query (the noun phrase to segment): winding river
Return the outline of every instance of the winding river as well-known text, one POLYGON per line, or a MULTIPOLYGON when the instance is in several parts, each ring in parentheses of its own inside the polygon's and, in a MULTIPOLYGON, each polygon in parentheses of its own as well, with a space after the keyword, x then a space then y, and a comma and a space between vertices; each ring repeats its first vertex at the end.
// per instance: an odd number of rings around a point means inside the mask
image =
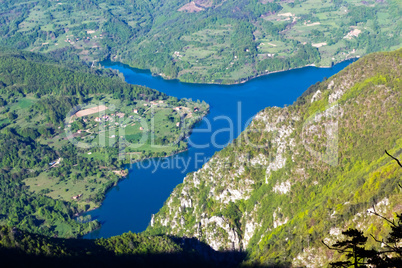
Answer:
POLYGON ((307 67, 263 76, 242 84, 226 86, 222 85, 190 84, 174 81, 168 81, 161 78, 152 76, 149 72, 133 69, 123 64, 111 63, 104 63, 105 67, 117 70, 124 74, 125 78, 128 83, 143 85, 176 97, 204 101, 210 104, 210 113, 195 128, 189 140, 191 147, 187 151, 171 157, 147 160, 131 165, 128 178, 122 181, 108 192, 101 207, 86 214, 103 223, 101 228, 85 236, 84 238, 105 238, 121 234, 128 231, 137 232, 144 231, 150 222, 152 215, 158 212, 174 188, 183 181, 186 174, 197 170, 214 154, 239 135, 257 112, 269 106, 282 106, 291 104, 311 85, 335 74, 354 61, 349 60, 328 68, 307 67))

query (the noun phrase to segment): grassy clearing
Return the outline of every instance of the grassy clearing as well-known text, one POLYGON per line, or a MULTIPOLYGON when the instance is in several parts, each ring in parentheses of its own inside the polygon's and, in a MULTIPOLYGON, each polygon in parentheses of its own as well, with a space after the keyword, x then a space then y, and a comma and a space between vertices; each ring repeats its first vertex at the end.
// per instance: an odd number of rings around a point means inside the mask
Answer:
MULTIPOLYGON (((179 151, 184 149, 185 143, 178 143, 190 130, 191 126, 205 114, 207 107, 205 104, 188 102, 183 106, 172 106, 162 101, 138 101, 128 104, 122 103, 118 100, 107 97, 102 100, 108 108, 108 109, 98 114, 91 114, 77 118, 69 119, 67 127, 69 137, 73 136, 77 140, 96 147, 103 146, 113 146, 118 142, 125 145, 127 152, 140 152, 146 155, 157 153, 161 153, 167 150, 165 156, 171 153, 175 150, 179 151)), ((82 107, 80 114, 84 110, 92 107, 82 107)))
MULTIPOLYGON (((82 208, 89 209, 95 208, 99 205, 87 198, 96 194, 103 191, 106 184, 111 181, 115 181, 115 179, 111 179, 107 177, 90 176, 80 179, 74 179, 70 180, 68 179, 51 177, 48 173, 43 172, 38 177, 29 178, 24 181, 31 191, 38 193, 43 193, 54 199, 61 199, 61 200, 77 202, 82 208)), ((72 176, 77 176, 79 170, 76 170, 72 176)), ((108 174, 113 176, 112 172, 108 174)))
MULTIPOLYGON (((0 126, 3 130, 12 128, 17 132, 25 128, 52 127, 52 134, 37 137, 37 141, 58 151, 63 150, 73 140, 93 146, 82 147, 78 154, 92 163, 108 163, 110 155, 109 151, 124 145, 124 150, 120 151, 120 155, 124 154, 126 162, 131 161, 136 161, 150 157, 171 155, 186 148, 186 143, 181 140, 188 134, 195 123, 207 113, 208 104, 182 100, 171 105, 169 100, 162 100, 148 101, 142 100, 124 101, 114 98, 110 95, 92 95, 88 96, 93 104, 82 105, 76 116, 66 118, 64 127, 50 124, 46 115, 35 109, 35 104, 40 100, 30 95, 12 98, 5 107, 0 108, 0 126), (95 107, 107 107, 93 114, 89 109, 95 107), (10 121, 9 113, 15 113, 18 117, 10 121)), ((121 176, 108 168, 93 164, 90 169, 71 164, 68 159, 53 167, 47 166, 31 168, 33 171, 40 172, 38 176, 23 180, 32 192, 44 194, 55 199, 77 202, 81 208, 85 210, 93 208, 99 205, 106 188, 116 183, 121 176)), ((49 163, 57 160, 49 159, 49 163)))
POLYGON ((27 41, 15 40, 14 45, 28 44, 25 49, 32 51, 58 53, 61 49, 68 50, 66 57, 71 54, 85 61, 101 59, 106 55, 111 55, 112 60, 120 61, 142 69, 150 69, 154 73, 188 82, 212 82, 216 81, 232 83, 264 72, 259 68, 269 56, 280 60, 292 57, 302 44, 327 43, 326 47, 319 49, 321 60, 317 59, 308 63, 320 66, 327 66, 345 59, 354 49, 356 56, 361 56, 369 52, 400 48, 400 36, 392 37, 393 33, 397 33, 400 25, 400 2, 391 0, 380 3, 373 0, 364 1, 346 0, 341 3, 337 1, 308 0, 296 3, 276 1, 283 9, 258 15, 252 13, 245 0, 238 0, 235 4, 227 1, 200 12, 190 14, 177 11, 184 4, 179 1, 166 1, 157 9, 138 3, 134 5, 123 3, 119 5, 103 2, 77 4, 72 2, 51 2, 44 7, 40 3, 26 11, 27 16, 18 26, 18 33, 30 35, 32 31, 41 32, 27 41), (363 33, 345 42, 343 38, 352 28, 356 27, 363 33), (231 66, 234 56, 238 56, 239 64, 231 66), (248 46, 257 49, 245 54, 248 46), (273 43, 277 46, 263 45, 260 43, 273 43), (177 71, 169 72, 171 64, 177 71), (252 68, 244 67, 252 64, 252 68), (242 24, 247 26, 238 28, 242 24))

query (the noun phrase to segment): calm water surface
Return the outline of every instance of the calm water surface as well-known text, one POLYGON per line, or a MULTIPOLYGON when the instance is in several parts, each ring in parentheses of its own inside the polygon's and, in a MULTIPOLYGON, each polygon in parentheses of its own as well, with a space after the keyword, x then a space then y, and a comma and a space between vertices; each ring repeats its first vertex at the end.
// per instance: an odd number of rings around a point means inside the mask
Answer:
POLYGON ((354 61, 349 60, 329 68, 323 68, 307 67, 260 77, 243 84, 226 86, 222 85, 189 84, 176 81, 166 81, 159 77, 152 76, 149 72, 133 69, 123 64, 105 63, 103 66, 117 70, 124 74, 126 81, 133 84, 143 85, 179 98, 190 98, 195 101, 200 100, 210 104, 210 112, 206 118, 198 124, 190 138, 190 143, 203 146, 192 146, 188 151, 168 158, 147 160, 131 166, 128 178, 122 181, 108 192, 101 208, 86 213, 102 223, 102 228, 89 234, 83 238, 105 238, 121 234, 128 231, 137 232, 144 231, 150 222, 152 215, 158 212, 174 188, 183 181, 186 173, 198 170, 215 152, 220 150, 243 130, 251 118, 258 112, 268 106, 282 106, 291 104, 311 85, 337 73, 354 61), (227 131, 229 127, 234 131, 227 131))

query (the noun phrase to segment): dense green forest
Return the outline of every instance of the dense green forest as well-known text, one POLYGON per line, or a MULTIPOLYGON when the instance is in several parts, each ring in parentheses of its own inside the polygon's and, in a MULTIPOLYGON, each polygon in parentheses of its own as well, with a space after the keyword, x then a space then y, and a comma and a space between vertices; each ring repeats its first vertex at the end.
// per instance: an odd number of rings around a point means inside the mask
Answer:
POLYGON ((98 222, 81 216, 76 220, 76 215, 100 205, 105 196, 106 191, 114 185, 127 174, 124 164, 134 160, 155 156, 163 156, 185 149, 187 144, 183 142, 173 143, 181 139, 190 132, 193 125, 206 114, 208 107, 205 103, 195 102, 169 97, 164 94, 148 88, 129 84, 117 73, 110 70, 73 63, 67 65, 57 60, 36 53, 16 51, 12 49, 0 49, 0 140, 2 144, 0 150, 0 225, 12 226, 34 233, 58 237, 78 237, 100 227, 98 222), (120 113, 120 119, 126 118, 132 120, 131 129, 126 128, 127 138, 135 146, 140 131, 133 115, 149 120, 155 118, 158 124, 163 124, 163 130, 155 128, 156 143, 173 144, 153 151, 150 141, 145 141, 145 145, 134 151, 135 158, 121 158, 122 150, 118 147, 123 141, 123 136, 117 141, 108 138, 108 146, 103 146, 98 142, 97 125, 93 115, 70 119, 66 124, 66 116, 77 113, 85 108, 83 104, 91 101, 95 103, 101 102, 109 106, 116 106, 119 110, 106 112, 107 117, 120 113), (92 141, 93 146, 89 148, 82 148, 74 144, 88 139, 92 141), (134 107, 146 105, 157 107, 148 112, 139 107, 137 114, 133 113, 134 107), (180 129, 176 126, 176 122, 186 123, 186 128, 180 129), (173 111, 171 107, 180 106, 183 111, 173 111), (82 134, 81 129, 88 129, 82 134), (126 116, 131 112, 131 117, 126 116), (71 137, 75 138, 70 142, 71 137))
POLYGON ((206 245, 194 239, 165 236, 151 236, 143 234, 126 233, 118 236, 93 240, 53 238, 41 235, 26 232, 15 228, 0 226, 0 257, 3 262, 12 263, 12 267, 54 267, 109 267, 113 266, 124 267, 205 267, 234 267, 244 258, 245 254, 240 252, 216 252, 206 245))
POLYGON ((399 0, 374 1, 346 0, 331 1, 327 0, 266 1, 252 0, 198 0, 187 2, 177 0, 149 1, 111 1, 107 0, 81 1, 67 0, 62 2, 43 0, 34 2, 6 0, 2 2, 0 9, 0 45, 38 52, 47 53, 55 58, 71 62, 109 59, 123 62, 137 68, 147 69, 166 78, 177 78, 182 81, 201 83, 237 83, 268 72, 284 70, 312 64, 320 66, 328 66, 339 61, 377 51, 396 49, 400 47, 402 23, 401 18, 402 6, 399 0))
MULTIPOLYGON (((402 50, 391 52, 375 53, 359 60, 332 77, 312 86, 292 105, 284 108, 272 107, 261 111, 239 138, 212 158, 199 172, 189 174, 173 192, 148 229, 142 234, 125 234, 107 239, 91 240, 64 239, 58 237, 76 237, 98 227, 98 223, 88 218, 74 216, 85 208, 69 200, 56 200, 43 193, 32 193, 24 182, 37 175, 57 157, 67 159, 58 168, 49 170, 52 177, 64 177, 73 167, 86 177, 99 171, 98 164, 118 167, 119 162, 88 161, 77 153, 77 147, 71 145, 59 149, 47 140, 58 132, 57 112, 52 122, 51 117, 31 118, 29 127, 13 126, 13 122, 27 115, 9 106, 15 104, 45 114, 51 110, 41 109, 40 100, 34 102, 20 101, 9 88, 18 85, 21 89, 18 94, 32 94, 22 81, 12 76, 13 70, 3 66, 2 79, 3 124, 0 136, 3 143, 0 153, 2 157, 0 199, 1 204, 0 253, 4 259, 14 259, 16 266, 56 264, 70 266, 80 262, 91 262, 102 267, 111 264, 149 266, 232 266, 241 262, 243 266, 289 267, 289 265, 323 267, 331 261, 335 264, 351 263, 348 256, 336 249, 346 237, 358 237, 362 241, 357 245, 368 252, 377 252, 383 267, 398 260, 382 253, 378 239, 391 242, 399 239, 401 205, 400 187, 402 168, 383 150, 400 159, 402 150, 400 113, 402 98, 401 70, 402 50), (337 125, 338 157, 335 164, 327 154, 328 140, 334 140, 330 129, 337 125), (371 215, 370 209, 384 218, 371 215), (335 248, 327 248, 321 241, 335 248), (383 224, 388 221, 397 225, 383 224), (372 234, 374 239, 365 239, 372 234)), ((112 79, 125 85, 113 72, 98 69, 99 75, 85 67, 63 67, 55 62, 43 63, 45 58, 31 54, 8 52, 12 61, 5 56, 4 62, 24 62, 46 64, 73 72, 69 75, 95 75, 100 79, 112 79)), ((50 95, 41 87, 40 78, 28 75, 32 84, 43 94, 42 99, 64 97, 56 93, 73 87, 56 87, 55 93, 50 95)), ((74 105, 73 99, 92 97, 90 87, 83 86, 87 94, 72 93, 71 98, 56 103, 55 107, 63 109, 60 104, 74 105)), ((144 88, 153 96, 168 101, 168 97, 144 88)), ((106 169, 98 179, 105 177, 114 180, 106 169)), ((137 95, 146 98, 139 86, 137 95)))
POLYGON ((326 267, 330 265, 349 266, 372 259, 376 267, 398 267, 402 252, 398 244, 390 254, 381 253, 386 244, 400 242, 402 169, 384 150, 401 160, 402 66, 401 34, 402 3, 398 0, 272 0, 197 0, 193 1, 163 0, 132 1, 92 0, 39 1, 3 0, 0 6, 0 204, 0 259, 13 261, 14 266, 73 266, 206 267, 231 267, 235 265, 258 267, 326 267), (178 185, 145 232, 140 234, 128 233, 106 239, 81 240, 77 238, 100 227, 100 222, 80 214, 100 205, 107 191, 127 175, 126 163, 150 157, 163 157, 187 149, 187 144, 183 140, 209 109, 207 103, 174 98, 146 87, 127 84, 120 73, 100 67, 98 62, 104 60, 119 61, 163 77, 194 83, 239 83, 260 75, 309 65, 328 66, 348 58, 362 58, 338 74, 312 86, 292 105, 284 108, 270 107, 260 112, 241 136, 211 159, 200 171, 188 174, 182 184, 178 185), (345 254, 344 248, 355 250, 357 245, 361 259, 345 254), (140 124, 156 121, 159 128, 149 130, 140 124), (141 147, 129 146, 138 143, 144 135, 148 141, 141 147), (89 110, 104 108, 102 116, 91 114, 89 110), (153 148, 150 137, 156 137, 155 141, 162 149, 153 148), (349 238, 359 239, 358 243, 344 241, 349 238), (123 127, 126 134, 113 134, 123 127), (339 148, 331 152, 333 143, 339 148), (367 258, 368 254, 379 258, 367 258))
POLYGON ((51 238, 22 231, 15 228, 4 227, 0 227, 0 256, 2 260, 13 264, 13 267, 39 267, 48 266, 69 267, 73 266, 83 267, 84 263, 86 267, 108 267, 117 265, 120 267, 126 267, 135 265, 137 267, 176 267, 186 265, 201 267, 207 263, 199 256, 172 239, 166 236, 156 236, 152 237, 139 234, 127 233, 120 236, 107 239, 93 240, 62 239, 58 238, 51 238))
POLYGON ((401 260, 401 250, 398 244, 401 239, 401 184, 402 168, 397 160, 401 158, 402 148, 400 119, 402 96, 401 72, 402 50, 388 53, 375 53, 361 59, 327 80, 312 86, 292 106, 266 108, 257 115, 250 126, 231 145, 219 152, 198 172, 189 174, 183 184, 179 184, 147 230, 140 234, 129 233, 107 239, 83 240, 56 238, 57 232, 69 225, 68 233, 58 233, 62 236, 73 236, 96 227, 97 223, 83 218, 73 222, 71 216, 77 209, 74 203, 57 201, 43 195, 29 193, 21 180, 26 176, 32 176, 32 170, 27 167, 42 155, 52 159, 55 152, 47 145, 32 142, 30 130, 26 137, 12 131, 3 132, 2 137, 12 143, 5 149, 26 148, 33 157, 10 162, 20 164, 19 173, 7 168, 2 170, 2 221, 10 226, 0 226, 0 256, 4 259, 13 259, 16 266, 31 265, 35 266, 59 264, 69 266, 83 262, 101 266, 116 264, 122 265, 188 267, 206 266, 231 267, 239 264, 244 267, 279 267, 300 266, 327 267, 330 262, 336 267, 371 264, 375 267, 398 267, 401 260), (326 153, 328 139, 334 139, 325 128, 338 126, 338 162, 334 164, 326 153), (333 114, 334 107, 339 110, 333 114))

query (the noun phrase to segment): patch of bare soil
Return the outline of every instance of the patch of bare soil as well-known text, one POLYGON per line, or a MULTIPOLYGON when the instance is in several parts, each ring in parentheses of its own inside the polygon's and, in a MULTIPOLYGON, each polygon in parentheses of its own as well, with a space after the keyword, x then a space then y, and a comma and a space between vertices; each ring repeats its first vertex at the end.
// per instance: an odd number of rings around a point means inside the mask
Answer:
POLYGON ((185 5, 178 9, 178 11, 184 12, 182 11, 188 12, 190 13, 203 11, 204 9, 203 7, 199 6, 193 1, 185 5))

